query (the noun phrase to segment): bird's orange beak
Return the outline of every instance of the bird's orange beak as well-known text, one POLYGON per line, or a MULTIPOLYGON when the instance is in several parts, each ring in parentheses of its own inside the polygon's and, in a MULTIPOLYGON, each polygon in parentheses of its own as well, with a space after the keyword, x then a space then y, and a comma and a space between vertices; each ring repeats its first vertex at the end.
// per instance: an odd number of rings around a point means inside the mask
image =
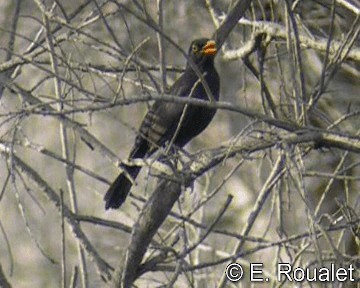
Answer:
POLYGON ((204 55, 215 55, 217 52, 216 46, 216 42, 213 40, 209 40, 203 48, 202 50, 204 55))

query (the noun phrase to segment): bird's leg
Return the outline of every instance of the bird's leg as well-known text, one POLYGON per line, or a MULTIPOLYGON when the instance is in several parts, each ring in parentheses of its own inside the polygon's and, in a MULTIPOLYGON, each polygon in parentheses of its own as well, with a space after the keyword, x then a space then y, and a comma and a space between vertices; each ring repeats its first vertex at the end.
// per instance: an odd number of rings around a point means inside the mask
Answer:
POLYGON ((177 166, 173 164, 176 164, 178 156, 179 147, 171 143, 169 142, 171 141, 167 141, 167 143, 165 143, 164 153, 161 153, 160 158, 159 156, 159 161, 163 162, 173 167, 175 167, 177 166))

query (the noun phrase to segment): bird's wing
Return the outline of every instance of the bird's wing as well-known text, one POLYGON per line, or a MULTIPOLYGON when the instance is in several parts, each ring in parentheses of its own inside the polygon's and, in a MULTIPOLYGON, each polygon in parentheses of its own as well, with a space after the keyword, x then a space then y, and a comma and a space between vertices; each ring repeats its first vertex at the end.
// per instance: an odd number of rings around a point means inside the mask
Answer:
MULTIPOLYGON (((149 155, 153 153, 167 141, 170 140, 174 133, 183 111, 184 105, 179 103, 160 101, 162 100, 156 100, 145 116, 140 126, 139 133, 136 139, 135 144, 130 154, 130 158, 137 158, 142 157, 147 154, 149 155)), ((184 74, 170 87, 170 95, 187 96, 191 91, 193 83, 192 79, 191 79, 184 74)))

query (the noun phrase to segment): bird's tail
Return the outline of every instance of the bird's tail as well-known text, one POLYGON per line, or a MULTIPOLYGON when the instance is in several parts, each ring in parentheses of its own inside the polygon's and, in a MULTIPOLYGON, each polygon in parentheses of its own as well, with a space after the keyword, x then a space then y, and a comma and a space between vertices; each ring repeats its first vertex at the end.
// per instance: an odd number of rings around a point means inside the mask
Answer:
MULTIPOLYGON (((105 202, 105 208, 106 210, 110 208, 115 209, 119 208, 122 205, 126 198, 132 186, 132 182, 126 177, 125 173, 121 173, 111 185, 106 193, 104 197, 105 202)), ((139 173, 141 167, 137 167, 125 166, 123 167, 133 179, 135 179, 139 173)))

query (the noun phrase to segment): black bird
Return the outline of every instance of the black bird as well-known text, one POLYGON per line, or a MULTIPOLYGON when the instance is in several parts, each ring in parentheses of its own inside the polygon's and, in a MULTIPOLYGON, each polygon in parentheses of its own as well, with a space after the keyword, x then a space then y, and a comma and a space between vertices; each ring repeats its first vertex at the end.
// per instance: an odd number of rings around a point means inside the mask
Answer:
MULTIPOLYGON (((154 102, 142 121, 140 128, 128 160, 147 157, 153 153, 160 147, 169 141, 178 147, 182 147, 205 129, 214 117, 216 110, 204 107, 188 105, 187 108, 184 104, 178 103, 166 102, 158 100, 154 102)), ((217 51, 215 41, 204 38, 195 40, 191 44, 188 53, 189 60, 184 72, 170 88, 169 94, 184 97, 188 97, 210 101, 212 96, 216 102, 219 98, 220 82, 218 74, 214 66, 214 58, 217 51), (202 82, 205 81, 209 89, 205 89, 202 82), (197 67, 197 72, 193 69, 194 65, 197 67), (203 76, 200 79, 199 74, 203 76), (211 93, 207 93, 210 89, 211 93)), ((105 209, 114 208, 119 208, 125 200, 131 188, 132 182, 126 177, 125 173, 121 173, 111 185, 108 190, 104 198, 105 202, 105 209)), ((131 177, 135 179, 140 171, 141 167, 123 165, 122 163, 121 167, 126 170, 131 177)))

